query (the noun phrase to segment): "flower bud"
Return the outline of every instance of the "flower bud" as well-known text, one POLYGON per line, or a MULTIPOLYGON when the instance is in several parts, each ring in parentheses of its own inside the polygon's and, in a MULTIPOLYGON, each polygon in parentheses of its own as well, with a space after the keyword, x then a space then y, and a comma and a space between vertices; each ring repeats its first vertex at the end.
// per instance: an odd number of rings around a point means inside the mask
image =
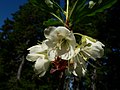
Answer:
POLYGON ((94 1, 89 1, 89 7, 88 8, 92 9, 93 7, 96 3, 92 2, 94 1))

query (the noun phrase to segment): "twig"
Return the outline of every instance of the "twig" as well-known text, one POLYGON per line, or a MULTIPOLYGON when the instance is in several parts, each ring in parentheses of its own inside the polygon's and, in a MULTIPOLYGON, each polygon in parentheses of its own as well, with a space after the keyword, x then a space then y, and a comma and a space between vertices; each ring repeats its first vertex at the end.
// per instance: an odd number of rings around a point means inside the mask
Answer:
POLYGON ((20 80, 21 73, 24 62, 25 58, 24 60, 24 56, 22 56, 21 59, 22 61, 18 69, 17 76, 17 80, 20 80))

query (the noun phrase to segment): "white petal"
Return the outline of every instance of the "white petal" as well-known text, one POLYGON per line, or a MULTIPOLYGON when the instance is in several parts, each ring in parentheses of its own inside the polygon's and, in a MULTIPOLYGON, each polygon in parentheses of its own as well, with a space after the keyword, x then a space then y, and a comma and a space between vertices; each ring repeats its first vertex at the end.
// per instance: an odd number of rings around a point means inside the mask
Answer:
POLYGON ((76 40, 73 33, 65 27, 61 26, 60 26, 56 28, 56 31, 58 35, 58 37, 62 37, 69 41, 71 44, 72 42, 74 46, 76 44, 76 40))
POLYGON ((46 72, 49 67, 50 62, 48 60, 39 58, 39 60, 38 58, 36 62, 35 63, 35 70, 38 75, 39 73, 39 77, 40 77, 44 76, 46 72))
POLYGON ((44 30, 44 35, 47 39, 56 40, 57 39, 57 35, 55 31, 56 29, 56 27, 52 26, 53 27, 49 27, 44 30))
POLYGON ((39 58, 43 58, 46 57, 42 54, 28 54, 26 57, 27 60, 30 61, 34 62, 35 61, 39 58))
POLYGON ((50 49, 48 52, 48 58, 50 61, 54 61, 56 56, 57 56, 57 51, 54 49, 50 49))
POLYGON ((43 52, 48 49, 47 45, 44 43, 42 44, 33 46, 27 49, 28 50, 30 50, 30 53, 36 53, 43 52))
POLYGON ((68 37, 66 38, 70 38, 69 41, 70 39, 70 44, 74 47, 77 45, 75 37, 73 33, 70 33, 72 34, 68 37))
POLYGON ((65 48, 67 46, 64 46, 64 48, 61 48, 62 49, 58 51, 58 57, 59 55, 62 59, 66 60, 70 60, 74 55, 74 49, 70 44, 69 49, 70 50, 66 50, 69 48, 65 48))
POLYGON ((56 33, 60 36, 61 36, 65 37, 70 35, 70 32, 66 27, 60 26, 56 28, 56 33))
POLYGON ((50 40, 48 39, 43 42, 50 48, 54 48, 56 46, 56 42, 55 42, 52 40, 50 40))
POLYGON ((93 42, 87 39, 86 40, 86 44, 92 44, 90 46, 86 46, 83 48, 81 50, 86 57, 89 58, 94 58, 92 59, 101 58, 102 57, 104 53, 104 48, 103 50, 104 45, 99 41, 93 42))

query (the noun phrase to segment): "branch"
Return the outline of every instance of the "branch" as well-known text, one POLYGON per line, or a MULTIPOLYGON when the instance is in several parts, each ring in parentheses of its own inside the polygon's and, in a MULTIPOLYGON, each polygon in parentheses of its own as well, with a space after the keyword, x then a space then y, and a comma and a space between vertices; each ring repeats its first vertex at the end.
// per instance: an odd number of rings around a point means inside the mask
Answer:
POLYGON ((21 58, 22 61, 18 69, 17 76, 17 80, 20 80, 21 73, 24 62, 25 60, 23 55, 21 58))

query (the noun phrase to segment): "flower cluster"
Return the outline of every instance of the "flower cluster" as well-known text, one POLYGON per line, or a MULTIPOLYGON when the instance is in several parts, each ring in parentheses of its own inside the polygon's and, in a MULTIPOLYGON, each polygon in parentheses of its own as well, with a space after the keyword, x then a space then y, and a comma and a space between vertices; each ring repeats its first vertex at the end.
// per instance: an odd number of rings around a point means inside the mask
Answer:
POLYGON ((97 59, 95 58, 100 58, 102 57, 104 53, 104 48, 103 50, 104 45, 101 42, 94 39, 85 35, 83 35, 79 34, 82 36, 80 43, 77 43, 76 41, 75 34, 71 31, 65 27, 64 26, 60 26, 56 27, 52 26, 47 28, 44 30, 44 36, 47 38, 40 44, 36 45, 29 48, 28 47, 29 53, 26 57, 27 60, 30 61, 35 62, 34 67, 35 70, 38 75, 39 73, 39 77, 40 77, 44 76, 46 72, 52 63, 53 66, 50 72, 53 73, 56 71, 64 71, 67 73, 65 74, 70 73, 80 77, 84 75, 85 75, 86 69, 86 64, 87 59, 91 58, 95 60, 97 59))

